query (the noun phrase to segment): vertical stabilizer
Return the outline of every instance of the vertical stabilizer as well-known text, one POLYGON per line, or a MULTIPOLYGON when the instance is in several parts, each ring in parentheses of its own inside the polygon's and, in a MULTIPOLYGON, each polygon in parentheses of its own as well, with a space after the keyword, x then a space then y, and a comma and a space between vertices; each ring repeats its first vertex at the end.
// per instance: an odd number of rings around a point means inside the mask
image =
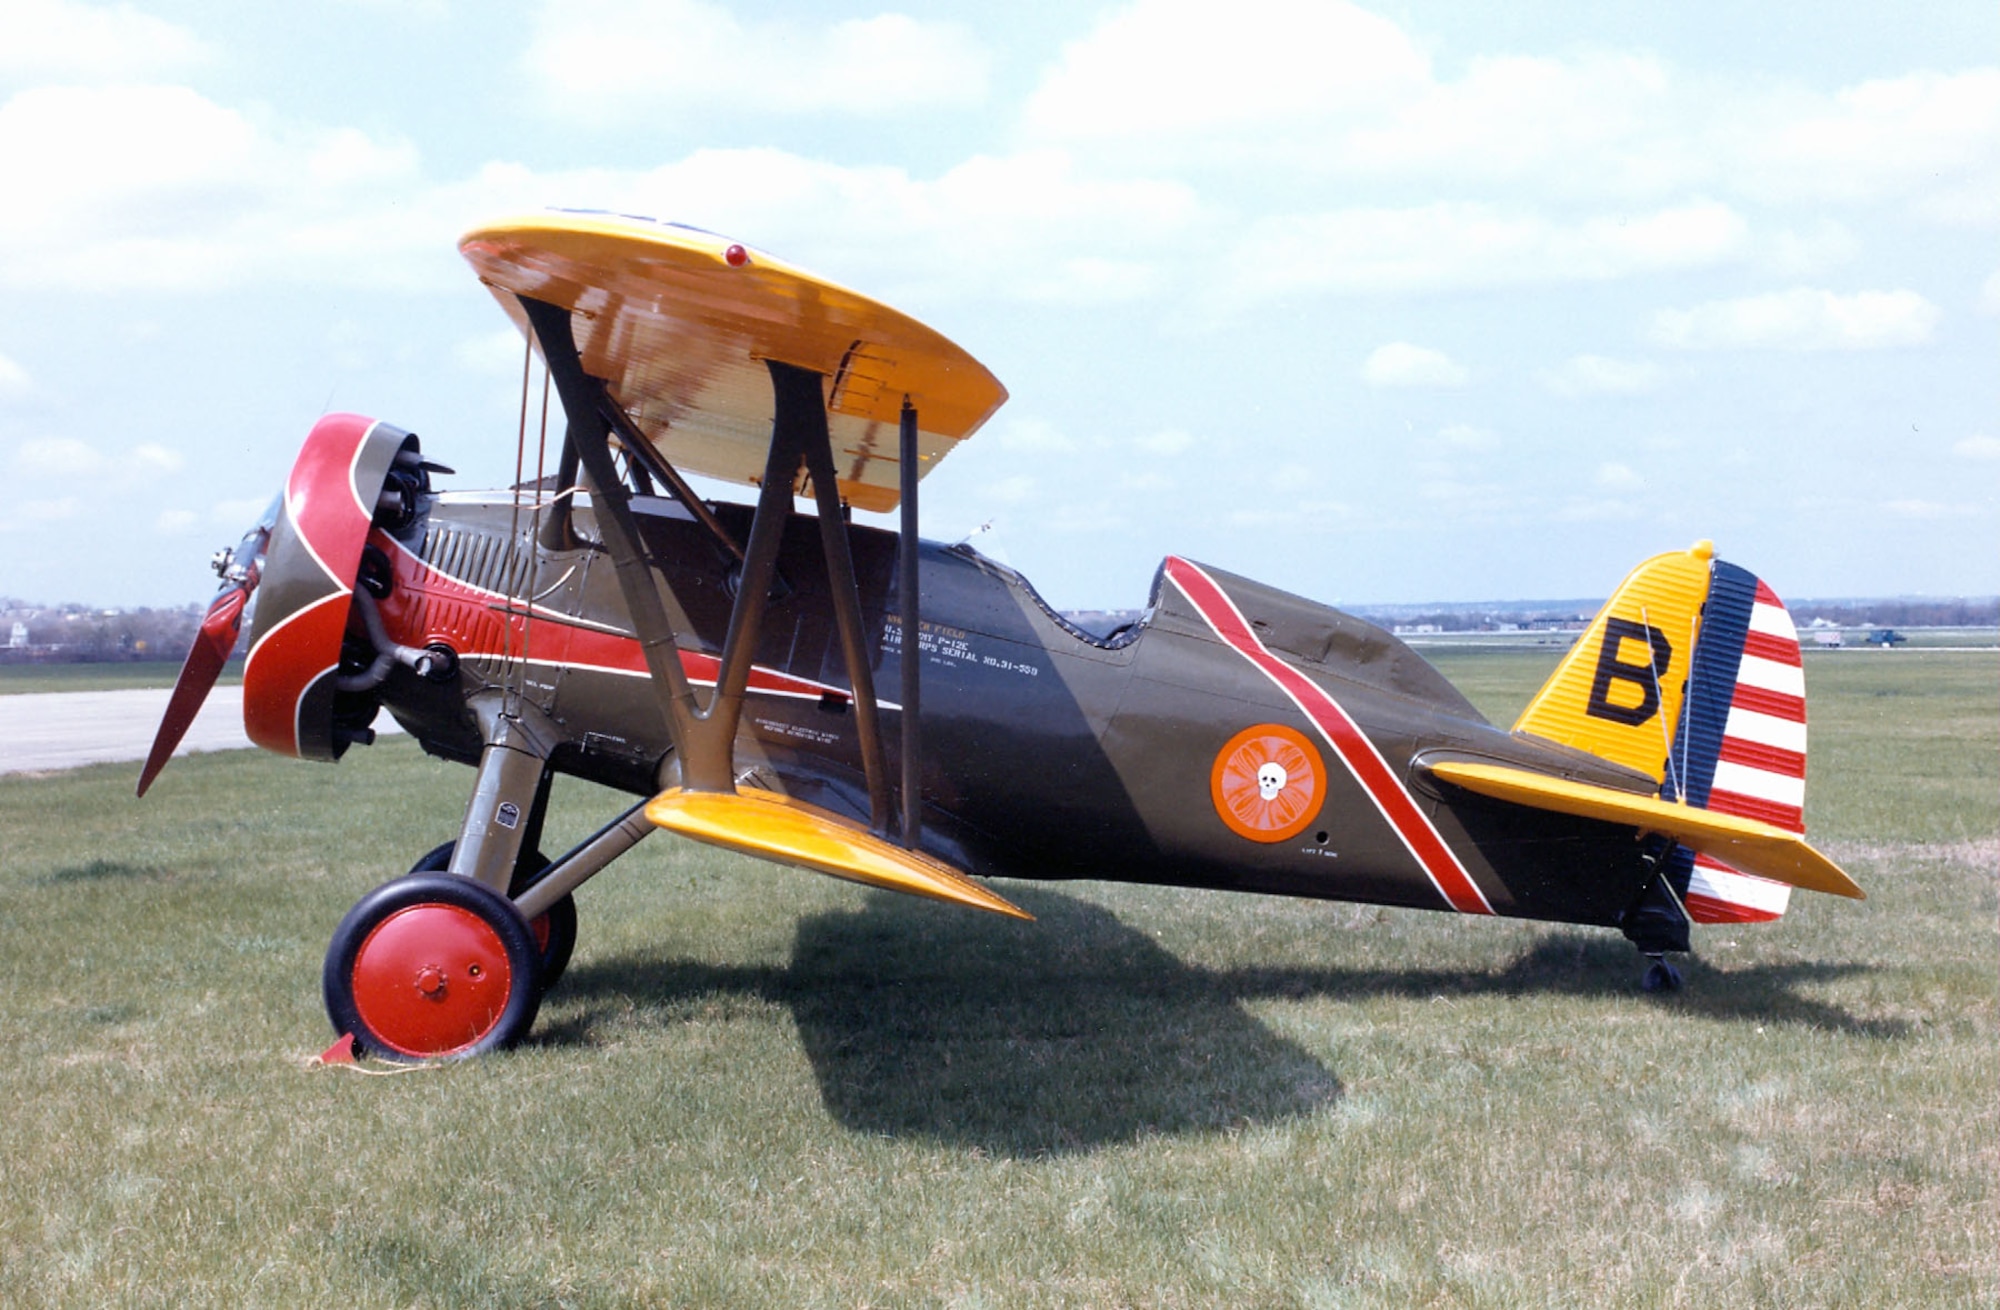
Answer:
MULTIPOLYGON (((1763 823, 1802 836, 1806 757, 1806 714, 1801 650, 1793 622, 1779 598, 1755 574, 1715 558, 1712 544, 1703 540, 1687 551, 1654 556, 1628 575, 1514 727, 1640 770, 1658 781, 1660 799, 1763 823)), ((1790 888, 1680 846, 1672 850, 1665 872, 1689 919, 1701 923, 1765 921, 1778 918, 1788 907, 1790 888)))
POLYGON ((1703 540, 1689 550, 1658 555, 1646 560, 1624 580, 1513 727, 1515 731, 1529 733, 1595 754, 1665 782, 1674 729, 1682 715, 1684 695, 1703 606, 1709 593, 1713 545, 1703 540))

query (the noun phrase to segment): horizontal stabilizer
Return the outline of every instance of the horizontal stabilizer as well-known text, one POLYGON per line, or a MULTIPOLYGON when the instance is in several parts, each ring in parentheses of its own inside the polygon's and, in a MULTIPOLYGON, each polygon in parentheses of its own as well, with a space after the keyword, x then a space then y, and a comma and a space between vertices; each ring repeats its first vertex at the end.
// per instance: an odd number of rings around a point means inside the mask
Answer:
POLYGON ((1480 794, 1540 809, 1622 824, 1665 835, 1695 851, 1726 862, 1734 869, 1795 887, 1865 900, 1865 893, 1845 873, 1798 835, 1753 818, 1736 816, 1505 766, 1456 761, 1441 761, 1427 766, 1434 777, 1480 794))
POLYGON ((1027 920, 1033 917, 957 870, 925 854, 897 846, 848 819, 787 796, 762 789, 744 789, 732 794, 671 788, 646 805, 645 816, 656 826, 709 844, 880 888, 948 901, 1027 920))

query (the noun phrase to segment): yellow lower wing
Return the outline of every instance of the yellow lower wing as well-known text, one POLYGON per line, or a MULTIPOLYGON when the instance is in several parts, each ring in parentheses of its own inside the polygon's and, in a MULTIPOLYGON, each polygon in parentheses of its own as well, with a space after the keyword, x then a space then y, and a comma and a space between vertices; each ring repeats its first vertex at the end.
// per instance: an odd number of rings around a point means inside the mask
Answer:
POLYGON ((791 797, 759 789, 745 789, 733 794, 690 791, 673 787, 647 804, 646 817, 657 826, 702 842, 885 889, 944 900, 1028 920, 1033 917, 952 867, 921 853, 896 846, 855 823, 791 797))
POLYGON ((1480 794, 1540 809, 1629 825, 1644 831, 1661 833, 1694 850, 1711 856, 1741 871, 1796 887, 1864 900, 1866 894, 1842 870, 1799 836, 1765 823, 1500 765, 1445 761, 1427 766, 1434 777, 1480 794))

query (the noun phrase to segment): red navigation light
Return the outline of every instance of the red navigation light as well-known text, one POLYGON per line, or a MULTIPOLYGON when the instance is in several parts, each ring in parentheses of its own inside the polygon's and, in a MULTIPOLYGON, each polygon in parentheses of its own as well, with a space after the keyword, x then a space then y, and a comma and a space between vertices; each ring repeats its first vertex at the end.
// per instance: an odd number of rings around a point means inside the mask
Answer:
POLYGON ((740 268, 750 264, 750 254, 742 244, 730 244, 724 252, 724 260, 730 267, 740 268))

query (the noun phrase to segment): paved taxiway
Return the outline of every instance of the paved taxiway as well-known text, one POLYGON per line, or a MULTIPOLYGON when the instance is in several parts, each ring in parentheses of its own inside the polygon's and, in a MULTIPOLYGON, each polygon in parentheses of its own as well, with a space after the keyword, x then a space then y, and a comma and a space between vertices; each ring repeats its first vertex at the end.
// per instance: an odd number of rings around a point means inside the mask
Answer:
MULTIPOLYGON (((0 773, 47 772, 96 763, 144 760, 170 696, 168 688, 103 691, 0 695, 0 773)), ((250 747, 242 725, 242 687, 222 686, 213 689, 175 754, 250 747)), ((385 712, 374 725, 380 734, 402 731, 385 712)))

